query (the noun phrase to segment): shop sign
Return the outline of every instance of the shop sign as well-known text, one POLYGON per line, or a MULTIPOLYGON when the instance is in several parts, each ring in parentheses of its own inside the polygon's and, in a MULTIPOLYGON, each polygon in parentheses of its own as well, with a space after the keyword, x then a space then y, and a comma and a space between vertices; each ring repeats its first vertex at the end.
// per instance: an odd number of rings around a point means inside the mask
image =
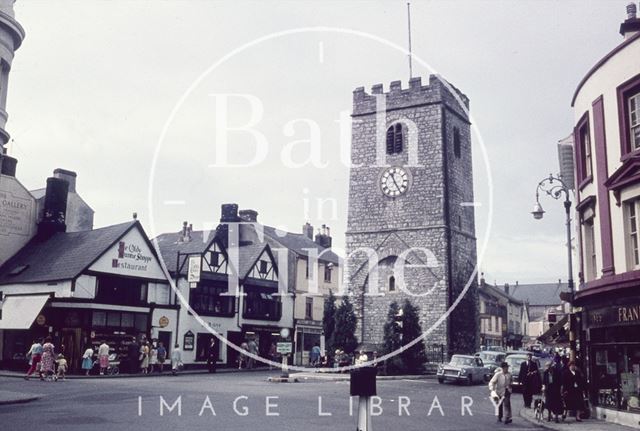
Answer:
POLYGON ((187 275, 189 283, 197 283, 200 281, 202 262, 201 256, 190 256, 188 263, 188 275, 187 275))
POLYGON ((277 346, 277 353, 284 354, 288 354, 292 352, 292 343, 290 342, 278 342, 276 348, 277 346))
POLYGON ((117 268, 130 270, 138 272, 146 272, 148 269, 148 264, 152 261, 153 257, 150 255, 145 254, 142 247, 134 243, 124 241, 120 241, 118 245, 117 254, 117 258, 112 259, 112 268, 117 268))
POLYGON ((183 341, 183 350, 188 351, 193 351, 194 349, 195 337, 193 333, 194 332, 189 331, 185 333, 183 341))
POLYGON ((168 326, 170 322, 168 317, 164 316, 163 316, 159 318, 159 326, 160 328, 164 328, 168 326))
POLYGON ((44 315, 40 314, 41 315, 38 315, 36 319, 36 323, 41 326, 45 325, 46 321, 46 317, 44 315))
POLYGON ((601 308, 587 311, 588 323, 590 327, 624 325, 635 325, 640 324, 640 304, 633 304, 629 305, 621 305, 601 308))
POLYGON ((33 204, 30 199, 13 194, 11 190, 0 190, 0 235, 12 235, 29 236, 31 233, 31 227, 33 224, 32 216, 33 204))

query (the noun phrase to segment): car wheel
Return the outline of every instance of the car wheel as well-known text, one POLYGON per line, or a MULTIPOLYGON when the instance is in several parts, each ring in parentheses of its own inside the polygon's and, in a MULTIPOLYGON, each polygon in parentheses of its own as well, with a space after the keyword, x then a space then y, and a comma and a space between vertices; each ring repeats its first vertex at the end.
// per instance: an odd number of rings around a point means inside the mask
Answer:
POLYGON ((440 384, 444 384, 444 379, 442 378, 438 378, 439 385, 440 384))

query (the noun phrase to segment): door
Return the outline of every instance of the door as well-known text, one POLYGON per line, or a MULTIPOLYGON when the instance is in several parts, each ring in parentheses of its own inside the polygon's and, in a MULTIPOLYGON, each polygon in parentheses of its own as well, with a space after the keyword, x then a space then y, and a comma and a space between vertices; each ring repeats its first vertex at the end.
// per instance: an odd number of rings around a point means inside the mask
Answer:
POLYGON ((80 343, 81 339, 81 330, 78 328, 64 328, 62 331, 62 336, 60 350, 64 355, 67 361, 69 370, 77 370, 80 366, 80 357, 82 354, 80 343))
POLYGON ((167 352, 167 358, 171 358, 171 351, 173 347, 171 343, 172 333, 171 331, 158 331, 158 342, 162 342, 167 352))

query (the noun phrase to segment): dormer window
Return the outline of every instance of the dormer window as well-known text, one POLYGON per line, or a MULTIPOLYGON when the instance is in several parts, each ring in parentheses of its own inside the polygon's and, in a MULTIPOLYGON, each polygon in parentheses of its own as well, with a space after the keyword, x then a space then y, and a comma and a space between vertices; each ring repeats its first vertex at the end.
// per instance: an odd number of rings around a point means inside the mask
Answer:
POLYGON ((386 140, 386 150, 387 154, 398 154, 402 153, 403 149, 404 138, 405 132, 403 125, 401 123, 397 123, 392 125, 387 129, 386 140))

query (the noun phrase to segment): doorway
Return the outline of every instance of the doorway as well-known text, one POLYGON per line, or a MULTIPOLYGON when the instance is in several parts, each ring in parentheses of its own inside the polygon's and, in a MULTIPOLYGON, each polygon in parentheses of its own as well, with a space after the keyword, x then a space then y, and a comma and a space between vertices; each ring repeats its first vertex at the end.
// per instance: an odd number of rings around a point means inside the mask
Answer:
POLYGON ((63 353, 68 364, 68 370, 76 371, 80 365, 80 357, 82 353, 80 344, 81 340, 81 330, 78 328, 63 328, 61 332, 62 335, 60 351, 63 353))
POLYGON ((158 342, 162 342, 167 352, 167 358, 171 358, 171 353, 173 346, 171 343, 172 336, 172 332, 170 331, 158 331, 158 342))

